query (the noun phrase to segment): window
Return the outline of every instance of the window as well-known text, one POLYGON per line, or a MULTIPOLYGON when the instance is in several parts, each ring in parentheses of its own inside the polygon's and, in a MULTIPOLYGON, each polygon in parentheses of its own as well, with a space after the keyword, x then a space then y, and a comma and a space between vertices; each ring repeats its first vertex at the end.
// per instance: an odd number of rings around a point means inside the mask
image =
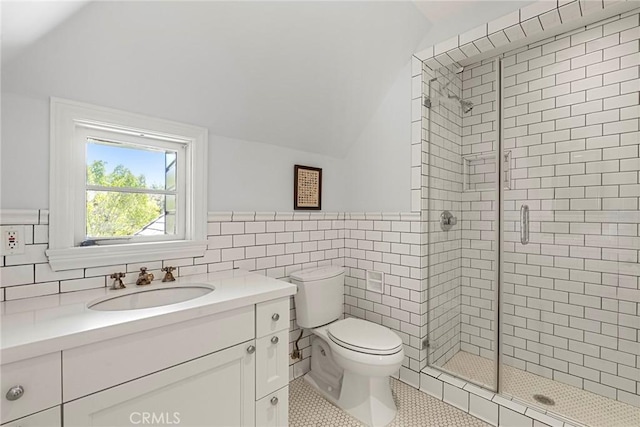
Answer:
POLYGON ((127 263, 179 257, 202 256, 206 247, 206 156, 207 133, 204 129, 129 113, 58 99, 51 99, 51 164, 49 261, 54 270, 127 263))
POLYGON ((86 168, 84 197, 78 201, 83 207, 86 219, 78 222, 75 241, 85 245, 105 243, 111 240, 131 241, 173 240, 185 237, 183 215, 185 210, 184 183, 186 178, 184 172, 184 144, 125 135, 93 128, 78 131, 79 143, 85 147, 86 168))

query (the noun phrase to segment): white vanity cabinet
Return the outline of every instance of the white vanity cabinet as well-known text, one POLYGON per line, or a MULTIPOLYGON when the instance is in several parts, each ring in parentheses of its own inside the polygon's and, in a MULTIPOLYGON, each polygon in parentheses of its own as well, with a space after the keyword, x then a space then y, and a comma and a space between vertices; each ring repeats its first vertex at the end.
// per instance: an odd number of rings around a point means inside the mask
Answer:
POLYGON ((128 426, 141 424, 195 426, 286 426, 288 413, 288 353, 289 301, 287 297, 137 333, 130 334, 67 350, 62 352, 62 384, 63 418, 65 427, 114 426, 128 426))
POLYGON ((3 333, 0 337, 0 427, 67 427, 160 425, 201 426, 275 427, 288 425, 288 398, 290 298, 295 292, 295 285, 246 271, 229 271, 190 276, 171 285, 202 283, 214 287, 214 291, 189 301, 144 309, 95 311, 88 308, 93 301, 119 297, 118 291, 98 289, 27 300, 1 302, 0 312, 3 333))
POLYGON ((255 353, 246 351, 254 342, 248 342, 214 353, 108 389, 74 401, 64 404, 64 426, 75 427, 102 426, 106 427, 145 424, 159 425, 174 424, 188 426, 254 426, 254 398, 255 382, 253 376, 255 353))

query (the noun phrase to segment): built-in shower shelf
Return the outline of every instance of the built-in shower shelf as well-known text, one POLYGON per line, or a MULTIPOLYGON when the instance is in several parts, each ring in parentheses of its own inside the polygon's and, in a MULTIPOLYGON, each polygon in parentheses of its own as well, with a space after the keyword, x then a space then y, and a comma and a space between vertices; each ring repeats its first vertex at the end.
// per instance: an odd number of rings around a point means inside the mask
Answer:
MULTIPOLYGON (((497 169, 496 166, 496 156, 494 152, 483 153, 468 155, 462 157, 463 167, 463 191, 468 192, 485 191, 494 190, 495 186, 497 169)), ((503 169, 504 172, 503 183, 505 189, 511 189, 511 151, 509 150, 504 152, 503 159, 504 164, 503 169)))

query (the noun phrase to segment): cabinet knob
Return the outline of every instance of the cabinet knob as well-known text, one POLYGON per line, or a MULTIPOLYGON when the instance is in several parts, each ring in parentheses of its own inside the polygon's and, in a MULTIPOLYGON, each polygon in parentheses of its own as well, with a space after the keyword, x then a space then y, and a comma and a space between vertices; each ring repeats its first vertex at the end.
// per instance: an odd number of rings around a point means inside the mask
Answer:
POLYGON ((255 346, 251 345, 247 348, 247 353, 249 354, 253 354, 255 351, 256 350, 255 346))
POLYGON ((280 319, 280 315, 278 313, 274 313, 272 316, 272 320, 274 321, 278 321, 280 319))
POLYGON ((274 397, 271 398, 270 401, 272 405, 277 405, 279 400, 278 399, 278 398, 274 396, 274 397))
POLYGON ((277 344, 279 342, 279 338, 276 336, 275 336, 271 338, 271 342, 274 344, 277 344))
POLYGON ((13 401, 17 400, 23 396, 25 390, 24 389, 21 385, 18 385, 11 387, 6 394, 6 396, 7 400, 12 401, 13 401))

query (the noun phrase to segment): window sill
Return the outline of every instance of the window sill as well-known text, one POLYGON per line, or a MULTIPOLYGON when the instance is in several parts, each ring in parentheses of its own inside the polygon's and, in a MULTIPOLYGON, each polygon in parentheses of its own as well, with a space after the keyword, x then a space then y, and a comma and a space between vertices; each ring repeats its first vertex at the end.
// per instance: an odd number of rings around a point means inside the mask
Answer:
POLYGON ((46 251, 51 268, 55 271, 104 266, 170 259, 204 256, 207 246, 207 241, 171 241, 167 242, 135 243, 118 245, 77 247, 62 249, 50 249, 46 251))

